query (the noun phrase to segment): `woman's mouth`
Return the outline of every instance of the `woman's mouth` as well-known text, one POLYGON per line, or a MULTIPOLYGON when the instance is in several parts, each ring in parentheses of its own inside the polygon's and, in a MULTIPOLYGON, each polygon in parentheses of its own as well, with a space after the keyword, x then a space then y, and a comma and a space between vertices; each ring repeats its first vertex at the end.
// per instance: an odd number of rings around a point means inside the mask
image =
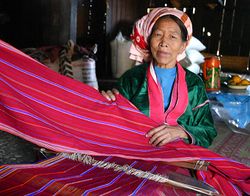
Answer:
POLYGON ((169 52, 161 51, 157 51, 157 56, 161 57, 165 57, 170 55, 170 53, 169 52))

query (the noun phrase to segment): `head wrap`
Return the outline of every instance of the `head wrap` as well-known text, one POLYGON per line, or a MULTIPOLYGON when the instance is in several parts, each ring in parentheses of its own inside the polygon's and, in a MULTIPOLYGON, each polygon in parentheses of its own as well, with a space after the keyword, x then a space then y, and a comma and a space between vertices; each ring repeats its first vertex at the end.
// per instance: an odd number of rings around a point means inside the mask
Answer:
MULTIPOLYGON (((130 59, 132 59, 136 61, 143 62, 143 61, 147 62, 151 60, 151 55, 149 46, 147 42, 148 42, 148 38, 150 35, 153 27, 157 20, 161 17, 167 15, 173 15, 180 19, 182 21, 188 32, 187 41, 189 41, 192 35, 192 25, 191 21, 187 15, 183 12, 174 8, 162 7, 164 8, 157 8, 153 9, 150 13, 144 16, 139 20, 135 23, 131 37, 132 41, 132 44, 130 50, 130 59)), ((181 53, 183 54, 178 55, 177 59, 178 61, 184 58, 185 56, 185 52, 181 53)))

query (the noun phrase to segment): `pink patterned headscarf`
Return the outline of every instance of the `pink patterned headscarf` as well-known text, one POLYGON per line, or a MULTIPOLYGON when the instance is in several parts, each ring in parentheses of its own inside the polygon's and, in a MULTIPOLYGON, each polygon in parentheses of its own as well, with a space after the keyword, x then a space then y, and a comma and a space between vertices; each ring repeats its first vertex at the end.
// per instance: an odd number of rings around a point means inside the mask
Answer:
MULTIPOLYGON (((151 55, 149 46, 147 42, 150 35, 153 27, 157 20, 161 17, 167 15, 173 15, 179 18, 183 23, 187 30, 188 34, 187 41, 189 41, 192 35, 192 25, 191 21, 187 15, 183 12, 174 8, 162 7, 164 8, 157 8, 153 9, 150 13, 144 16, 139 20, 135 23, 131 37, 133 43, 132 44, 130 50, 130 59, 132 59, 139 62, 143 62, 143 61, 147 62, 151 60, 151 55)), ((185 56, 185 52, 181 53, 183 54, 178 55, 177 60, 178 61, 184 58, 185 56)))

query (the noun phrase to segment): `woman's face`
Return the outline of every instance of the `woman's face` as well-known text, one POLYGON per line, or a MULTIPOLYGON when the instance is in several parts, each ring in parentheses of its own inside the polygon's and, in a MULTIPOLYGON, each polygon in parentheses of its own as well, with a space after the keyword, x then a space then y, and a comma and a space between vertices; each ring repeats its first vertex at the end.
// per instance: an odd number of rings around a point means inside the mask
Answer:
POLYGON ((183 42, 182 38, 181 37, 181 31, 178 25, 175 21, 170 18, 164 18, 158 20, 152 33, 150 41, 150 46, 151 52, 155 62, 159 67, 170 68, 174 67, 176 64, 177 56, 183 52, 185 50, 186 46, 186 42, 183 42))

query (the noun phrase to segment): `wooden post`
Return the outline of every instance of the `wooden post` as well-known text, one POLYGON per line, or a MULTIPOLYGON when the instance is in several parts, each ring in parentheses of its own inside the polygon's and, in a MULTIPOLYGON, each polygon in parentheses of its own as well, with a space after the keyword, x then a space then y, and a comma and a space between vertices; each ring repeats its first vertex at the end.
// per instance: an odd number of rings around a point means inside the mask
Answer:
POLYGON ((76 43, 77 35, 77 12, 78 0, 70 0, 70 27, 69 38, 75 42, 73 43, 76 43))

